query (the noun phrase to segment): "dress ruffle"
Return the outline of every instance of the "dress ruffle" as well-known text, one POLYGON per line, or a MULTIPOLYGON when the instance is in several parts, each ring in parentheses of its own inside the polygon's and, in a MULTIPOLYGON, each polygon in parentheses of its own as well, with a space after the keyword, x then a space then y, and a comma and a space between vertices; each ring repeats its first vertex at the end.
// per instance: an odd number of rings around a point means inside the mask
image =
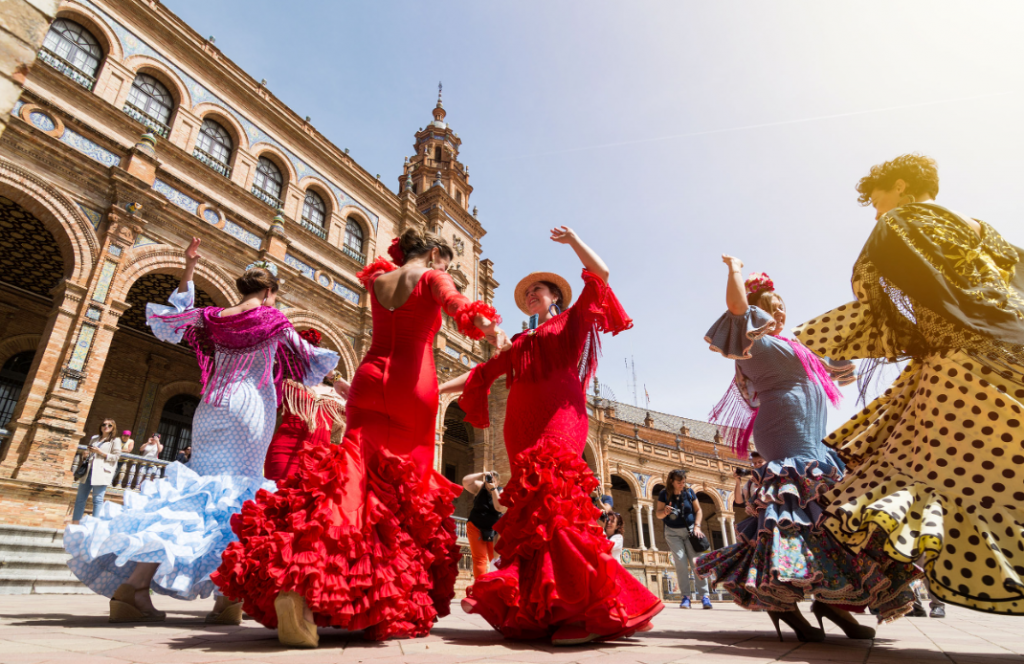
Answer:
POLYGON ((609 555, 612 544, 595 523, 598 513, 588 496, 598 483, 581 457, 566 450, 567 440, 548 435, 516 457, 510 481, 506 485, 500 502, 510 507, 494 528, 500 535, 495 549, 499 556, 498 569, 477 579, 468 594, 477 604, 476 611, 506 637, 528 639, 548 637, 563 624, 581 624, 592 634, 609 635, 644 626, 664 605, 609 555))
POLYGON ((398 269, 397 265, 388 259, 379 256, 376 260, 365 266, 363 270, 359 271, 356 276, 358 280, 362 283, 363 287, 368 289, 372 287, 372 282, 374 277, 380 274, 389 272, 398 269))
POLYGON ((109 597, 133 572, 134 562, 161 563, 151 584, 155 592, 184 600, 209 596, 215 589, 209 575, 221 564, 221 552, 236 539, 229 522, 232 516, 240 511, 244 502, 253 498, 259 489, 274 490, 274 483, 259 477, 223 475, 201 476, 178 462, 167 466, 164 478, 144 482, 139 492, 125 492, 123 506, 107 501, 97 517, 85 517, 80 525, 68 525, 64 537, 64 548, 72 556, 67 565, 81 581, 96 593, 109 597))
POLYGON ((776 323, 773 317, 756 306, 748 306, 747 311, 740 316, 727 311, 710 327, 704 338, 712 351, 720 353, 726 358, 735 360, 752 359, 750 351, 755 341, 771 332, 776 323))
POLYGON ((496 324, 500 324, 501 318, 494 307, 481 301, 470 301, 459 307, 453 317, 456 322, 459 331, 464 335, 472 339, 477 340, 481 339, 485 336, 483 332, 476 327, 475 320, 476 315, 480 315, 490 320, 496 324))
POLYGON ((231 523, 240 540, 226 549, 222 566, 213 578, 226 596, 244 601, 244 611, 269 628, 278 626, 273 601, 280 592, 293 591, 304 596, 319 625, 364 631, 364 637, 371 640, 427 635, 437 615, 447 615, 453 596, 459 550, 451 517, 458 492, 453 484, 434 473, 423 481, 412 462, 382 451, 367 463, 366 503, 357 519, 343 509, 345 478, 364 471, 351 451, 360 441, 349 434, 341 445, 321 445, 303 450, 298 470, 283 482, 276 493, 260 492, 231 523))
POLYGON ((586 285, 593 285, 597 290, 596 296, 588 306, 588 318, 592 318, 600 332, 610 332, 614 336, 633 327, 633 322, 609 285, 597 275, 584 268, 582 272, 582 278, 586 285))
POLYGON ((922 574, 911 564, 898 563, 885 556, 853 555, 827 531, 821 530, 817 525, 824 513, 819 501, 842 477, 842 462, 830 451, 824 460, 787 459, 772 461, 763 468, 747 504, 758 513, 737 525, 738 543, 698 557, 694 573, 703 578, 713 578, 733 595, 735 601, 744 608, 777 611, 794 611, 797 602, 811 598, 827 603, 870 607, 878 612, 880 621, 892 620, 909 611, 914 600, 908 585, 922 574))

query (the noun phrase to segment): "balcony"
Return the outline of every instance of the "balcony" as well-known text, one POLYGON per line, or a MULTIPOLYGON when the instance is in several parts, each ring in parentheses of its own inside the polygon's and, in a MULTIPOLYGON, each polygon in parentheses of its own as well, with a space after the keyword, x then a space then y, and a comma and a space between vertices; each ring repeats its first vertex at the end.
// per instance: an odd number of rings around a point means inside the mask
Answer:
POLYGON ((364 265, 366 261, 366 256, 352 249, 346 245, 342 245, 342 250, 345 255, 359 263, 359 264, 364 265))
MULTIPOLYGON (((119 456, 119 463, 114 476, 110 484, 111 488, 129 491, 138 491, 141 487, 143 482, 158 479, 164 476, 165 467, 171 462, 158 459, 150 459, 136 455, 124 453, 119 456)), ((72 464, 72 472, 82 463, 87 461, 90 449, 85 445, 78 445, 76 454, 72 464)))
POLYGON ((37 58, 88 90, 92 90, 95 84, 95 79, 59 56, 46 48, 41 48, 37 54, 37 58))
POLYGON ((155 133, 165 138, 169 137, 169 127, 166 125, 152 118, 130 103, 126 103, 123 109, 125 114, 149 128, 155 133))
POLYGON ((251 190, 252 194, 274 209, 282 208, 283 204, 278 198, 254 184, 251 190))
POLYGON ((302 217, 301 222, 302 227, 316 235, 322 239, 327 240, 327 231, 322 227, 302 217))
POLYGON ((197 147, 193 151, 193 156, 201 162, 213 170, 230 179, 231 169, 229 165, 217 159, 208 153, 197 147))

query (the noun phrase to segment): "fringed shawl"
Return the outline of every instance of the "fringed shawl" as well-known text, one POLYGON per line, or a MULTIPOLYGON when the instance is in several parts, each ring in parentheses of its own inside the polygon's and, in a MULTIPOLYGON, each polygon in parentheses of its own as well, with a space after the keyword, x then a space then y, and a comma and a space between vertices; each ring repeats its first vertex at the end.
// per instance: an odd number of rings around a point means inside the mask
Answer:
POLYGON ((210 307, 163 315, 149 314, 169 324, 178 324, 174 331, 182 333, 195 353, 201 370, 204 399, 212 405, 219 406, 232 392, 234 385, 246 378, 256 359, 263 357, 263 371, 257 387, 262 387, 273 380, 280 405, 282 395, 282 383, 285 378, 302 379, 310 369, 314 353, 313 347, 304 343, 286 344, 286 331, 294 329, 283 313, 272 307, 262 306, 251 310, 225 317, 219 316, 224 308, 210 307))
POLYGON ((285 410, 299 417, 305 424, 310 433, 314 433, 318 429, 321 416, 332 424, 344 424, 345 405, 338 395, 320 395, 298 382, 290 380, 285 380, 281 390, 282 394, 282 405, 285 410))

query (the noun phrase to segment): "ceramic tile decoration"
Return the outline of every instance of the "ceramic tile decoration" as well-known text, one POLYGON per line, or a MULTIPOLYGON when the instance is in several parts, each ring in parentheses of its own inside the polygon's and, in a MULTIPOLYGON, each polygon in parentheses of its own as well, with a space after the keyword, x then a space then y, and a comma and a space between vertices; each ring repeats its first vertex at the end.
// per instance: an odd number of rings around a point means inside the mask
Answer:
POLYGON ((220 223, 220 217, 218 213, 214 210, 207 208, 203 211, 203 218, 210 223, 215 225, 220 223))
POLYGON ((95 229, 97 230, 102 220, 102 213, 93 209, 87 207, 79 202, 78 207, 89 220, 95 229))
POLYGON ((318 278, 318 283, 325 288, 329 288, 331 285, 331 280, 325 275, 321 274, 318 278))
POLYGON ((101 311, 98 307, 90 306, 86 312, 86 317, 94 321, 99 321, 101 317, 101 311))
POLYGON ((635 471, 633 473, 640 485, 642 494, 642 497, 647 497, 648 490, 647 485, 652 475, 643 474, 635 471))
POLYGON ((199 204, 196 200, 177 190, 161 180, 157 179, 153 185, 153 189, 160 193, 177 206, 193 214, 196 214, 199 204))
POLYGON ((157 244, 159 244, 159 242, 145 235, 139 234, 136 238, 135 242, 133 245, 134 248, 142 247, 157 244))
POLYGON ((249 246, 257 250, 261 248, 263 239, 259 236, 243 228, 237 224, 231 221, 226 221, 225 225, 223 230, 234 237, 240 240, 249 246))
POLYGON ((120 156, 100 146, 92 141, 65 127, 63 134, 57 139, 84 154, 94 160, 108 167, 118 166, 122 160, 120 156))
POLYGON ((359 293, 351 289, 336 281, 331 290, 336 294, 357 305, 359 304, 361 298, 359 293))
POLYGON ((315 278, 315 271, 312 267, 291 254, 286 254, 284 262, 288 265, 299 271, 305 276, 311 280, 315 278))
POLYGON ((56 128, 56 124, 51 117, 39 111, 32 111, 29 116, 32 125, 43 131, 52 131, 56 128))
POLYGON ((78 338, 68 366, 73 371, 80 372, 84 369, 85 363, 97 328, 93 325, 83 324, 80 330, 78 338))
POLYGON ((62 379, 61 384, 61 388, 70 391, 77 391, 79 384, 78 379, 68 376, 67 376, 62 379))
POLYGON ((111 244, 108 250, 110 254, 116 257, 120 257, 124 249, 120 246, 115 244, 111 244))
POLYGON ((20 109, 24 106, 25 102, 19 99, 15 104, 10 114, 18 118, 20 115, 20 109))
POLYGON ((259 143, 267 143, 279 149, 288 157, 300 180, 307 175, 318 178, 333 191, 339 202, 339 208, 349 205, 357 207, 370 219, 376 233, 379 217, 311 167, 237 111, 232 108, 186 73, 103 11, 89 0, 81 0, 82 4, 89 7, 101 17, 115 33, 122 44, 125 59, 134 55, 146 55, 162 62, 174 71, 186 86, 192 99, 193 108, 202 103, 214 103, 236 118, 243 127, 251 145, 259 143))
POLYGON ((106 260, 102 268, 99 281, 92 297, 93 300, 99 302, 105 302, 113 276, 116 270, 117 265, 114 261, 106 260))

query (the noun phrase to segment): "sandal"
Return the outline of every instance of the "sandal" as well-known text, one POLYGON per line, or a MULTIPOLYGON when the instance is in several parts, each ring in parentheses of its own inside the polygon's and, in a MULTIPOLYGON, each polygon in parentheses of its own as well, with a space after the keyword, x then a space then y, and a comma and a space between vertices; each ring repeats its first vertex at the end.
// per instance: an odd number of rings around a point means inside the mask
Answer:
POLYGON ((150 591, 149 586, 137 588, 127 583, 123 583, 116 590, 109 602, 110 609, 109 622, 115 623, 157 622, 166 620, 166 612, 154 610, 150 612, 145 612, 138 608, 135 602, 135 593, 139 591, 150 591))

